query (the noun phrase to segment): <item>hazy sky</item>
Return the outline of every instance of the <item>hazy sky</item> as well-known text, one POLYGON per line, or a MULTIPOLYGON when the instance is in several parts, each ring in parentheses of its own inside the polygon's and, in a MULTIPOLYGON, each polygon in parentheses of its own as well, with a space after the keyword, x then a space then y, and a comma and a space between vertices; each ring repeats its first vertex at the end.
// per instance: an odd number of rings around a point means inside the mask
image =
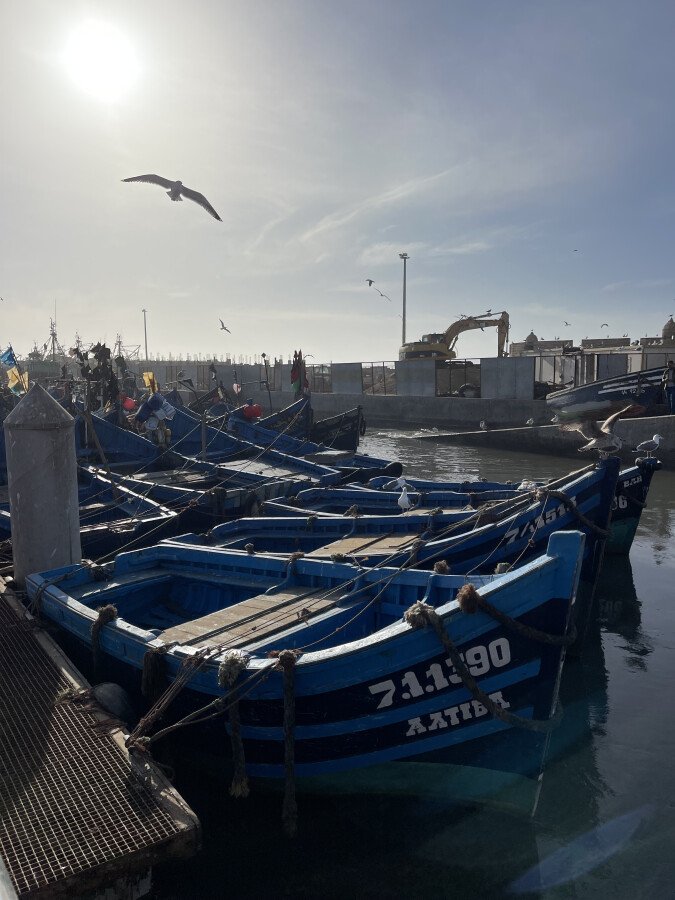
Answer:
MULTIPOLYGON (((408 253, 408 340, 448 326, 458 315, 505 309, 511 314, 513 340, 522 340, 532 327, 543 338, 596 336, 606 321, 613 336, 656 334, 675 307, 675 51, 675 6, 668 2, 557 2, 346 0, 228 0, 101 2, 2 0, 0 174, 0 343, 24 352, 47 339, 54 303, 62 343, 71 344, 76 330, 85 341, 143 342, 142 306, 147 308, 149 351, 286 355, 299 345, 319 361, 396 359, 401 338, 402 249, 408 253), (191 202, 171 203, 158 186, 120 183, 123 177, 156 172, 202 191, 223 218, 220 224, 191 202), (368 276, 393 300, 389 304, 364 282, 368 276), (233 334, 218 330, 221 316, 233 334)), ((493 355, 496 332, 466 334, 457 345, 459 355, 493 355)))

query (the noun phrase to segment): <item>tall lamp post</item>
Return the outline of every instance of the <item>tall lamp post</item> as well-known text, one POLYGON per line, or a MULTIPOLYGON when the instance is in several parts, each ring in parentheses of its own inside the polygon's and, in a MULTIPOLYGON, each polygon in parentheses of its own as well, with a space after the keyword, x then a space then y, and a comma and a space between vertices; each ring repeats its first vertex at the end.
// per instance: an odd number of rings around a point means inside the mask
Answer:
POLYGON ((399 258, 403 260, 403 293, 402 316, 402 344, 406 344, 406 264, 409 257, 406 251, 399 254, 399 258))
POLYGON ((145 351, 145 355, 146 369, 148 362, 148 355, 147 332, 147 328, 146 315, 147 311, 144 307, 142 310, 144 319, 144 333, 145 351))

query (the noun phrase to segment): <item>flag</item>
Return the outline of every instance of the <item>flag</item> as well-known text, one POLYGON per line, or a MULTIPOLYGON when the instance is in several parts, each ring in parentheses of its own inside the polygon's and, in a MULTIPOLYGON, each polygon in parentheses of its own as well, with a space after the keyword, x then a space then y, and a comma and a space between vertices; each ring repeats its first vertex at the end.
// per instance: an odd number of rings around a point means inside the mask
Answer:
POLYGON ((7 385, 10 391, 19 395, 26 393, 29 387, 27 372, 21 373, 15 365, 7 371, 7 385))
POLYGON ((12 347, 13 346, 9 345, 6 350, 0 353, 0 361, 6 366, 10 367, 14 367, 18 364, 12 347))
POLYGON ((157 387, 154 374, 153 372, 143 372, 143 378, 145 386, 153 393, 157 392, 157 387))

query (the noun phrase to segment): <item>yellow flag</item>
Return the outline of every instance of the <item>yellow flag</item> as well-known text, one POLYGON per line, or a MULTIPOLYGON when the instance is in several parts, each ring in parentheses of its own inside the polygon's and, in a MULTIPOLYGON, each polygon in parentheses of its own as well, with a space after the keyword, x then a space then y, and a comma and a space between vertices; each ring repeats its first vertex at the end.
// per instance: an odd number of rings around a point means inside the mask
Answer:
POLYGON ((153 372, 143 372, 143 378, 145 386, 153 393, 157 392, 157 387, 154 374, 153 372))
POLYGON ((18 368, 15 366, 7 370, 7 386, 12 392, 18 394, 25 393, 29 390, 28 372, 20 373, 18 368))

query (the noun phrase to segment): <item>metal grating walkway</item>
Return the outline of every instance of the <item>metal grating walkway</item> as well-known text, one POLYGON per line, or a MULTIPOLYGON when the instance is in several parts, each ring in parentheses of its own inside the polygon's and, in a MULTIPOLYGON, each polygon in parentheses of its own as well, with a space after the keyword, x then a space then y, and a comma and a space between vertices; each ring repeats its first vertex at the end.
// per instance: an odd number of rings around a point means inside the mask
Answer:
POLYGON ((79 875, 86 880, 94 869, 104 866, 113 881, 116 861, 123 866, 132 856, 171 842, 186 829, 157 800, 110 734, 96 729, 97 719, 80 705, 58 699, 73 686, 34 635, 29 625, 15 614, 4 595, 0 594, 0 850, 18 895, 38 893, 45 887, 79 875))

